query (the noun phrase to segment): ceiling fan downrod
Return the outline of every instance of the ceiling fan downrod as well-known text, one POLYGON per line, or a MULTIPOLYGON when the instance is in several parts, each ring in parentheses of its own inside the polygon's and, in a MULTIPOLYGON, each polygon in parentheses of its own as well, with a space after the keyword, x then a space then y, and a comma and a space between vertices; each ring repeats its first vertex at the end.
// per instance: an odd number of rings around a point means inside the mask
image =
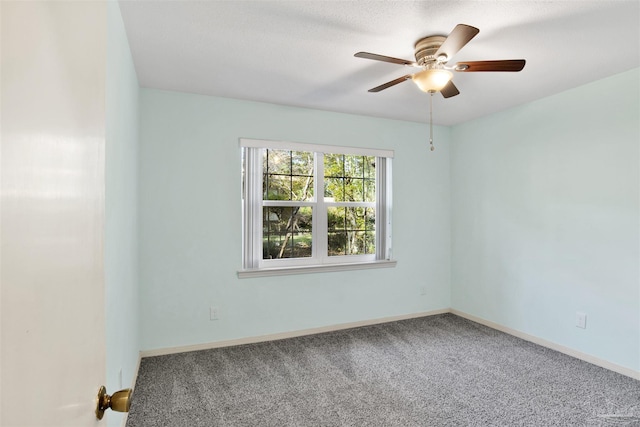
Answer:
POLYGON ((435 149, 434 145, 433 144, 433 116, 432 112, 433 108, 432 106, 433 96, 434 91, 430 91, 430 106, 429 110, 430 118, 429 122, 430 126, 430 137, 429 141, 430 145, 430 151, 434 151, 435 149))

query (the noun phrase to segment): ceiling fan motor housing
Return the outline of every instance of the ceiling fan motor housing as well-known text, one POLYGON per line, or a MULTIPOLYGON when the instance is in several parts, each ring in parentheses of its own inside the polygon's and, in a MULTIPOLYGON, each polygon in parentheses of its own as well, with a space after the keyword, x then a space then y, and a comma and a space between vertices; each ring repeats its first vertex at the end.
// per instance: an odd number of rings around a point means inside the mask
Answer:
POLYGON ((418 40, 415 44, 415 55, 416 61, 420 66, 427 67, 438 62, 438 58, 434 56, 447 37, 445 36, 430 36, 418 40))

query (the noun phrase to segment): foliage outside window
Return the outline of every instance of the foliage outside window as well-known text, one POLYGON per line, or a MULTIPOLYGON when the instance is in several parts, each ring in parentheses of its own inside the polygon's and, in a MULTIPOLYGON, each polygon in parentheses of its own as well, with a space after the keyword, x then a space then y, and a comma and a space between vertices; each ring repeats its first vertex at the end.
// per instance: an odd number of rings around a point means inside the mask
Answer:
POLYGON ((390 259, 390 183, 391 151, 242 139, 241 144, 243 151, 243 195, 244 255, 243 266, 244 270, 347 263, 373 262, 390 259))

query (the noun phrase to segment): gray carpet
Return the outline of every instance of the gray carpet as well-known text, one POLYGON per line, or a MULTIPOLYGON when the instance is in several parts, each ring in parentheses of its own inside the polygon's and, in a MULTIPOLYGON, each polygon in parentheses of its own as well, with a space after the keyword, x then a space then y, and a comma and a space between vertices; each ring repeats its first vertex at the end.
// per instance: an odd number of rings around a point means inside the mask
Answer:
POLYGON ((148 358, 142 360, 127 427, 169 426, 173 427, 222 426, 611 426, 640 426, 640 382, 450 314, 434 316, 278 341, 148 358))

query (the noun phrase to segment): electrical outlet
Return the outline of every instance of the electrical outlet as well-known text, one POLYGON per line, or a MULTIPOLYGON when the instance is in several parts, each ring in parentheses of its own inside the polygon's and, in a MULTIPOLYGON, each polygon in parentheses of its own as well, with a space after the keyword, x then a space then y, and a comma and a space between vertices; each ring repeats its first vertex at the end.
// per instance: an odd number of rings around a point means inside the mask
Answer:
POLYGON ((576 312, 576 327, 584 329, 586 329, 586 317, 587 317, 586 313, 580 312, 576 312))
POLYGON ((426 286, 424 286, 420 288, 420 293, 421 295, 425 295, 427 294, 427 290, 426 286))
POLYGON ((218 320, 219 318, 219 311, 217 307, 211 306, 210 309, 210 319, 211 321, 218 320))

